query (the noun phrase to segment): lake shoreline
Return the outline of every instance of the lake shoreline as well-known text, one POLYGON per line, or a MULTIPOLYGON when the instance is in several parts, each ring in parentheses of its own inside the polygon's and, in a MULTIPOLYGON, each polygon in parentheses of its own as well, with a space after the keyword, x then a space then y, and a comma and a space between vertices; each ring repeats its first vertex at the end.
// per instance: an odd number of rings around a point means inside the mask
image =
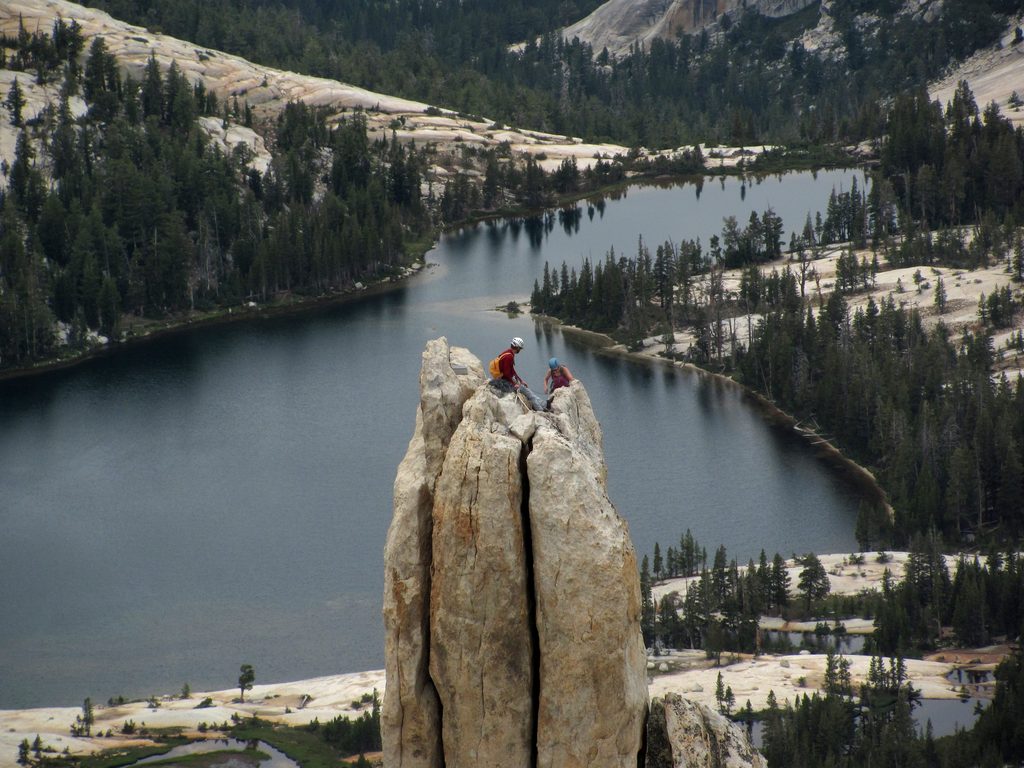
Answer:
POLYGON ((69 369, 126 348, 197 328, 216 326, 239 321, 299 314, 397 290, 418 273, 415 264, 427 267, 426 254, 436 247, 445 234, 490 221, 542 216, 582 202, 608 197, 615 198, 633 187, 707 183, 714 179, 732 176, 757 179, 809 170, 817 171, 845 167, 836 157, 831 163, 813 162, 808 169, 798 161, 785 168, 768 168, 741 166, 705 167, 704 172, 669 175, 640 174, 585 192, 572 193, 557 197, 550 207, 533 210, 515 207, 489 212, 478 212, 466 219, 442 229, 436 229, 410 246, 411 251, 404 266, 405 274, 385 277, 360 289, 353 287, 327 294, 305 298, 291 297, 252 307, 245 303, 207 312, 180 316, 167 322, 161 327, 154 327, 138 335, 90 347, 64 357, 48 359, 26 366, 0 370, 0 383, 69 369))
POLYGON ((266 304, 241 304, 209 312, 182 317, 120 340, 96 345, 67 357, 43 361, 31 366, 0 370, 0 383, 31 378, 63 370, 71 369, 93 360, 116 354, 120 351, 197 329, 215 327, 241 322, 278 318, 302 314, 384 295, 405 288, 411 279, 429 267, 419 255, 415 262, 424 265, 419 269, 410 269, 408 274, 384 278, 361 289, 355 288, 311 297, 277 301, 266 304))
POLYGON ((735 388, 766 422, 813 448, 815 456, 874 503, 882 505, 891 519, 894 513, 886 493, 870 470, 847 456, 823 436, 812 430, 802 426, 796 417, 784 411, 758 392, 727 375, 707 370, 691 363, 670 360, 652 353, 630 351, 608 335, 564 323, 556 317, 544 315, 533 315, 536 322, 558 328, 602 354, 635 362, 683 370, 718 384, 735 388))

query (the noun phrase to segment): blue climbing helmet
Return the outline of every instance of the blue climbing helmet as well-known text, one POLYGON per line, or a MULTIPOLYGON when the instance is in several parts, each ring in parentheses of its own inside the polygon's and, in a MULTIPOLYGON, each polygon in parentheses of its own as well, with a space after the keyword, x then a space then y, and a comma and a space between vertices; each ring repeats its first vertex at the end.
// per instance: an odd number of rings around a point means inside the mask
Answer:
POLYGON ((549 361, 549 367, 552 371, 559 367, 559 362, 556 357, 552 357, 549 361))

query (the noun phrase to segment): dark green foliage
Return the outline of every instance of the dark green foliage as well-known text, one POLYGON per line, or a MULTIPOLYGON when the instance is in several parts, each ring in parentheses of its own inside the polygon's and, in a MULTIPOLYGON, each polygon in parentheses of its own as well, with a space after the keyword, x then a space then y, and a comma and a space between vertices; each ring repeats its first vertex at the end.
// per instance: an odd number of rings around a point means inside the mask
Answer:
MULTIPOLYGON (((1010 509, 1019 500, 1019 420, 1015 418, 1021 386, 997 386, 992 380, 990 340, 967 333, 955 340, 941 327, 926 333, 917 314, 898 310, 890 298, 848 317, 840 293, 833 293, 819 323, 797 310, 778 309, 769 313, 755 329, 749 352, 739 360, 740 379, 772 395, 779 406, 803 416, 811 414, 836 436, 850 456, 876 467, 897 511, 895 535, 905 541, 910 533, 935 527, 953 539, 970 530, 980 532, 998 524, 1009 537, 1022 528, 1021 509, 1010 509), (956 429, 961 439, 955 444, 938 445, 938 435, 956 429), (979 457, 979 449, 997 444, 1005 445, 1006 452, 979 457), (900 435, 917 435, 917 443, 902 439, 900 435), (991 457, 992 467, 978 466, 991 457), (1008 499, 999 504, 1000 493, 1008 499)), ((885 522, 875 517, 863 522, 861 537, 878 540, 885 522)))
POLYGON ((803 566, 799 576, 798 591, 804 596, 805 608, 809 610, 811 603, 819 601, 829 593, 830 589, 828 575, 820 561, 814 553, 809 553, 800 561, 803 566))
POLYGON ((10 123, 16 127, 22 127, 23 123, 23 119, 22 110, 27 102, 22 89, 16 77, 12 83, 4 100, 3 105, 7 108, 10 113, 10 123))
POLYGON ((729 560, 724 545, 717 549, 710 570, 704 550, 688 530, 681 539, 679 552, 670 546, 663 576, 673 578, 681 576, 698 578, 687 588, 684 599, 670 593, 655 604, 651 595, 652 580, 646 554, 642 560, 640 578, 642 603, 641 624, 647 644, 678 648, 703 648, 710 658, 719 656, 723 651, 759 652, 758 620, 761 615, 780 615, 788 605, 789 578, 782 558, 777 552, 771 565, 762 551, 759 564, 749 562, 742 576, 736 560, 729 560))
POLYGON ((83 703, 81 714, 77 715, 73 724, 71 725, 70 732, 72 736, 83 737, 89 737, 91 734, 91 729, 95 721, 93 705, 90 698, 86 698, 83 703))
POLYGON ((240 690, 240 699, 244 700, 245 691, 251 689, 255 680, 255 674, 253 666, 249 664, 242 664, 240 668, 240 674, 238 680, 238 686, 240 690))
POLYGON ((649 647, 654 645, 656 620, 655 607, 652 595, 652 582, 647 555, 642 558, 640 573, 641 605, 641 629, 644 639, 645 646, 649 647))
POLYGON ((983 753, 988 745, 993 746, 1003 762, 1010 764, 1024 762, 1024 665, 1019 651, 1015 655, 1003 661, 996 670, 995 677, 997 682, 994 700, 981 714, 971 734, 973 745, 979 753, 983 753))
POLYGON ((371 711, 365 712, 354 720, 340 715, 322 725, 317 719, 308 725, 308 730, 316 734, 342 754, 352 755, 381 750, 380 716, 380 700, 376 690, 372 694, 371 711))
POLYGON ((793 704, 780 709, 771 694, 765 717, 763 752, 770 764, 804 767, 827 765, 845 768, 857 766, 943 766, 947 768, 964 768, 981 765, 1017 765, 1024 758, 1024 668, 1019 652, 1003 661, 996 670, 997 685, 994 700, 981 712, 973 729, 933 740, 930 727, 920 730, 913 722, 912 713, 919 700, 919 693, 907 685, 903 660, 898 657, 890 658, 887 664, 880 656, 871 660, 868 681, 862 686, 856 701, 848 694, 829 693, 800 698, 793 704))

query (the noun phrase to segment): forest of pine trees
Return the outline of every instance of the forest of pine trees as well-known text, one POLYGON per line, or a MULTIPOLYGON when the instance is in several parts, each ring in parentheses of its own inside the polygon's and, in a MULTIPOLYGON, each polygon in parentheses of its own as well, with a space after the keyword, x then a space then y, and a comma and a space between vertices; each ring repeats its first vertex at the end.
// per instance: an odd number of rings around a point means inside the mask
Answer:
MULTIPOLYGON (((863 653, 872 656, 866 682, 857 688, 851 681, 849 661, 826 644, 826 665, 822 693, 806 694, 781 707, 770 692, 767 709, 756 714, 749 708, 732 709, 735 702, 720 681, 716 697, 723 712, 747 719, 758 717, 763 721, 763 752, 772 764, 803 766, 918 766, 930 768, 1014 763, 1024 758, 1024 677, 1019 650, 997 667, 995 699, 981 712, 974 729, 936 740, 912 717, 921 697, 907 682, 905 658, 919 657, 942 642, 954 642, 960 647, 980 647, 1024 632, 1024 559, 1019 552, 991 550, 985 557, 959 556, 951 577, 937 534, 914 536, 902 573, 884 575, 882 590, 832 596, 822 563, 811 553, 798 558, 798 584, 792 585, 784 560, 777 552, 770 561, 764 552, 742 568, 719 546, 710 564, 705 550, 687 529, 677 547, 669 546, 664 555, 656 542, 652 558, 645 555, 641 565, 641 622, 646 644, 658 653, 669 648, 702 648, 710 660, 737 652, 794 651, 788 640, 772 642, 758 626, 760 616, 782 616, 788 620, 806 620, 821 616, 834 617, 817 625, 814 653, 827 635, 842 636, 842 617, 858 616, 874 620, 875 630, 866 640, 863 653), (690 580, 686 588, 655 601, 651 593, 654 582, 681 577, 690 580), (939 627, 952 627, 953 638, 940 639, 939 627)), ((865 555, 885 559, 885 554, 851 555, 853 566, 865 555)))
MULTIPOLYGON (((657 543, 652 558, 644 557, 641 563, 641 627, 648 647, 704 648, 711 658, 725 651, 752 653, 772 649, 772 641, 756 631, 760 616, 779 616, 789 620, 807 620, 819 616, 842 617, 857 616, 874 620, 876 629, 865 644, 866 652, 892 657, 917 657, 940 646, 940 627, 951 627, 956 643, 966 648, 990 644, 997 638, 1015 637, 1024 630, 1024 560, 1019 552, 992 550, 985 557, 960 555, 951 576, 937 533, 914 536, 903 571, 883 580, 881 590, 854 595, 831 595, 824 566, 812 552, 797 558, 800 569, 796 584, 792 584, 783 557, 777 552, 770 560, 763 551, 756 563, 751 559, 743 569, 720 545, 709 564, 707 554, 688 531, 681 538, 678 550, 670 546, 664 558, 657 543), (656 582, 679 577, 693 579, 682 596, 669 595, 656 602, 651 591, 656 582)), ((829 623, 821 624, 825 635, 836 629, 829 623)))
POLYGON ((72 346, 92 331, 116 339, 132 317, 158 318, 192 309, 207 309, 267 298, 281 291, 319 294, 376 275, 387 274, 403 261, 405 241, 425 231, 431 223, 420 198, 420 157, 395 143, 370 143, 358 115, 328 131, 319 112, 299 104, 288 105, 277 121, 273 164, 262 174, 248 166, 244 150, 227 155, 209 142, 196 118, 246 120, 238 104, 221 104, 199 84, 191 86, 174 63, 163 73, 152 58, 140 83, 122 77, 101 36, 93 39, 81 68, 76 57, 84 44, 77 26, 57 20, 51 35, 25 32, 3 44, 14 50, 8 65, 34 79, 60 84, 60 101, 20 130, 0 213, 0 362, 13 367, 53 354, 60 327, 72 346), (86 100, 87 114, 73 115, 70 99, 78 93, 86 100), (326 179, 324 193, 314 195, 319 173, 326 179), (324 167, 318 160, 325 152, 331 159, 324 167))
POLYGON ((979 714, 973 728, 939 738, 933 737, 930 722, 923 728, 914 722, 913 713, 919 702, 919 694, 907 681, 902 659, 873 657, 867 682, 855 691, 849 685, 842 657, 829 656, 823 693, 799 697, 795 703, 779 706, 772 694, 764 716, 763 753, 770 764, 812 768, 825 765, 840 768, 869 765, 896 768, 961 768, 1016 765, 1024 758, 1024 667, 1019 653, 1006 659, 997 667, 994 699, 979 714))

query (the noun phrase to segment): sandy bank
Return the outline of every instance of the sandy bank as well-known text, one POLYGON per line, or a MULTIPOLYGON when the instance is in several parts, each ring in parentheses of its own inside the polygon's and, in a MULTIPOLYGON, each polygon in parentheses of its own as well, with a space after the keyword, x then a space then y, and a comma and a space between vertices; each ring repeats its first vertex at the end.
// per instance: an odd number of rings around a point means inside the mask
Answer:
POLYGON ((307 724, 317 717, 322 723, 337 716, 359 717, 366 707, 355 709, 352 704, 375 689, 382 694, 384 687, 384 670, 377 670, 284 683, 257 684, 246 695, 244 703, 238 701, 238 688, 209 692, 196 692, 186 699, 170 696, 159 698, 159 707, 151 707, 148 702, 136 702, 110 707, 94 702, 95 723, 93 733, 105 733, 110 728, 116 736, 83 738, 70 736, 70 728, 81 711, 80 707, 41 708, 18 710, 0 710, 0 768, 16 768, 18 746, 24 738, 31 743, 38 733, 44 743, 60 752, 67 748, 73 754, 84 754, 100 750, 147 743, 144 739, 121 737, 119 731, 127 720, 151 728, 180 727, 195 732, 200 723, 214 724, 230 721, 233 715, 248 717, 255 715, 265 719, 295 725, 307 724), (212 699, 212 707, 196 708, 206 697, 212 699))

